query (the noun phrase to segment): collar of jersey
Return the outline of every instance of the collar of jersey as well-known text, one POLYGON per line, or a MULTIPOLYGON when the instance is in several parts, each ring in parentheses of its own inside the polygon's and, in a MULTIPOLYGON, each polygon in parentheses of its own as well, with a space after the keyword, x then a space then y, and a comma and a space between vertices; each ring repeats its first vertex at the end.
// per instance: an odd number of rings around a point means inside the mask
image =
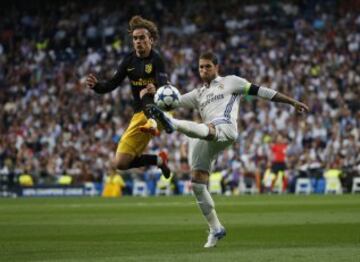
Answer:
POLYGON ((221 82, 219 81, 223 78, 221 76, 217 76, 216 78, 212 80, 210 84, 212 83, 216 83, 221 82))
MULTIPOLYGON (((210 87, 212 84, 219 83, 222 78, 221 76, 218 76, 210 82, 210 87)), ((207 88, 208 87, 206 83, 204 83, 203 87, 207 88)))

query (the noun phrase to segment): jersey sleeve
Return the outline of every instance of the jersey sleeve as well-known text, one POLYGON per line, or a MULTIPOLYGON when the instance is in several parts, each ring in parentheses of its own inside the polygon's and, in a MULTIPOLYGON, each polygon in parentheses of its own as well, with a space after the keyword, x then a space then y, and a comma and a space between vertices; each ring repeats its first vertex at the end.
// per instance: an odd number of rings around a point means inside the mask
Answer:
POLYGON ((230 83, 230 88, 232 89, 232 93, 235 93, 243 95, 248 95, 250 89, 251 83, 245 79, 234 75, 228 77, 229 85, 230 83))
POLYGON ((95 85, 94 90, 97 93, 102 94, 111 92, 119 86, 125 78, 127 74, 126 69, 128 65, 128 61, 130 60, 126 56, 120 64, 117 71, 113 77, 109 80, 104 82, 99 82, 95 85))
POLYGON ((181 95, 180 100, 179 107, 189 108, 192 109, 197 108, 198 104, 197 97, 197 91, 196 89, 183 95, 181 95))
POLYGON ((156 86, 159 87, 167 84, 168 82, 168 78, 167 74, 165 70, 165 64, 161 56, 158 56, 156 60, 156 69, 155 74, 156 86))

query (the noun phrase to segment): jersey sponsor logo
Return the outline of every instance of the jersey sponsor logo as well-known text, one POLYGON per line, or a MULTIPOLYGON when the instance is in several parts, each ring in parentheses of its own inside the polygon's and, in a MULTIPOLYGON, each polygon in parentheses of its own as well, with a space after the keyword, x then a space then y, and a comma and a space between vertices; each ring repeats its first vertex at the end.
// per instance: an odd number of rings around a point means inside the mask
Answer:
POLYGON ((224 94, 212 95, 214 94, 207 94, 207 100, 204 102, 200 104, 200 110, 202 111, 207 105, 216 101, 218 101, 222 99, 224 99, 224 94))
POLYGON ((128 73, 129 72, 134 70, 136 68, 127 68, 128 73))
POLYGON ((152 64, 146 64, 145 67, 145 71, 148 75, 149 74, 152 72, 152 68, 153 68, 152 64))
POLYGON ((149 84, 153 84, 155 83, 155 79, 153 78, 141 79, 141 78, 138 80, 131 80, 131 85, 136 86, 145 86, 149 84))

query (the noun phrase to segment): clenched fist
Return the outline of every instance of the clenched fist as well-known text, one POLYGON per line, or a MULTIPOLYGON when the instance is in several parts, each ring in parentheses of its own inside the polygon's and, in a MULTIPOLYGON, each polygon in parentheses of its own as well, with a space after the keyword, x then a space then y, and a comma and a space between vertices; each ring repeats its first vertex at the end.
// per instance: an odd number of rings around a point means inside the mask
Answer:
POLYGON ((301 102, 297 101, 297 102, 293 104, 295 105, 293 105, 298 113, 305 113, 309 112, 309 109, 307 105, 301 102))
POLYGON ((86 78, 86 86, 91 89, 93 89, 95 85, 96 85, 98 81, 96 77, 92 74, 89 74, 86 78))

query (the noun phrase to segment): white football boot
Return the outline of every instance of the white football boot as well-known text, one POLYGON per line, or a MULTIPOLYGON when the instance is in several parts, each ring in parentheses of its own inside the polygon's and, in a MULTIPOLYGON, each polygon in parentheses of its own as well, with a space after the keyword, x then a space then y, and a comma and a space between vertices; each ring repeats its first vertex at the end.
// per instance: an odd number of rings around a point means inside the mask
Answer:
POLYGON ((220 230, 219 230, 215 232, 210 232, 208 236, 207 242, 205 243, 204 248, 210 248, 215 247, 218 241, 219 240, 226 236, 226 231, 224 227, 221 227, 220 230))

